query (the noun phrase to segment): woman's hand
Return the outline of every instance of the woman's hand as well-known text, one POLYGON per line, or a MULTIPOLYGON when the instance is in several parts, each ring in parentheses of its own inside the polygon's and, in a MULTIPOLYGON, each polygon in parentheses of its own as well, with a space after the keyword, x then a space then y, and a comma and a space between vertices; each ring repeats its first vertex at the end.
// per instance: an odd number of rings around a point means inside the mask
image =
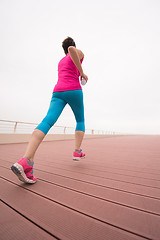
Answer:
POLYGON ((80 77, 81 81, 83 77, 86 81, 87 83, 88 79, 88 76, 83 73, 80 74, 80 77))

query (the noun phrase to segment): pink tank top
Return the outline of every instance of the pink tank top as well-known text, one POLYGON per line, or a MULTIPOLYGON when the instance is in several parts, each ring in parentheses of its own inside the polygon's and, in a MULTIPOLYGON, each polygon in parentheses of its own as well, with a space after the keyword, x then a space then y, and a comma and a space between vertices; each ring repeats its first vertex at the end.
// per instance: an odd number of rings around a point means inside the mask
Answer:
MULTIPOLYGON (((53 92, 66 91, 81 89, 82 89, 80 84, 79 79, 80 74, 77 68, 73 62, 69 54, 68 54, 63 58, 61 59, 58 65, 58 81, 54 88, 53 92)), ((82 64, 83 59, 82 57, 81 62, 82 64)))

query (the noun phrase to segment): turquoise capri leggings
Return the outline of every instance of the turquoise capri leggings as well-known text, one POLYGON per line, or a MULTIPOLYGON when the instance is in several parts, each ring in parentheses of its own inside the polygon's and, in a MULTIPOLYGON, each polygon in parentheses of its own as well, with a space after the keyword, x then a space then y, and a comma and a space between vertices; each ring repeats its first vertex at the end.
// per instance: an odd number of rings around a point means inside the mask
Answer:
POLYGON ((42 121, 42 122, 35 128, 40 130, 46 135, 50 129, 55 123, 58 119, 63 110, 67 103, 68 104, 69 104, 75 116, 76 122, 76 131, 81 131, 85 132, 84 113, 83 94, 82 90, 80 89, 78 90, 67 91, 57 92, 53 92, 50 104, 49 109, 46 116, 45 117, 42 121))

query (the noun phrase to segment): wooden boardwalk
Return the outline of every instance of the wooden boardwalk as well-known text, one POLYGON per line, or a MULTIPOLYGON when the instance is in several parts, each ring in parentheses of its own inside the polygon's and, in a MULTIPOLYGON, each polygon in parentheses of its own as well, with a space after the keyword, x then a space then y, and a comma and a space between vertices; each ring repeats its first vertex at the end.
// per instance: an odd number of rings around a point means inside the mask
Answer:
POLYGON ((160 136, 118 136, 99 139, 85 139, 83 143, 83 148, 86 153, 86 158, 78 162, 72 161, 72 153, 74 144, 73 140, 63 141, 43 142, 40 146, 35 157, 34 174, 38 179, 37 183, 33 185, 28 185, 20 182, 10 169, 11 165, 18 160, 24 153, 27 144, 12 144, 0 145, 0 173, 1 177, 0 186, 0 196, 2 200, 0 204, 0 240, 28 240, 32 239, 45 240, 55 239, 68 240, 121 240, 144 239, 160 239, 160 136))

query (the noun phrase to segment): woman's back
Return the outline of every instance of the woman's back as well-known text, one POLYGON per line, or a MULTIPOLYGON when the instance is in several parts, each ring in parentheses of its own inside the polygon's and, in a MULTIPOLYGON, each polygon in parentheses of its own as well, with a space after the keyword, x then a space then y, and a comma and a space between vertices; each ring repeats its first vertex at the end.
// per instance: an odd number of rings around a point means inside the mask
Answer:
MULTIPOLYGON (((73 62, 69 54, 68 54, 63 58, 61 59, 58 65, 58 81, 54 88, 53 92, 63 91, 67 91, 72 90, 82 89, 80 84, 79 79, 80 74, 77 68, 73 62)), ((83 59, 82 57, 81 62, 82 64, 83 59)))

